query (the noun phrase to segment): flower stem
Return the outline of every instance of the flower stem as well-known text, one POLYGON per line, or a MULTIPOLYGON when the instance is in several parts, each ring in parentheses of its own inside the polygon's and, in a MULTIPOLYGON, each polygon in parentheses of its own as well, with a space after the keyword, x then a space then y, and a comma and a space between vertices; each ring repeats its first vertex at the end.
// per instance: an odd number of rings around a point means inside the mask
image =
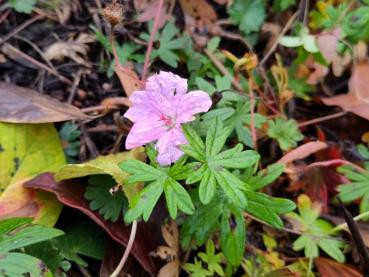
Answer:
POLYGON ((145 80, 149 65, 151 52, 152 52, 153 45, 156 33, 157 33, 159 22, 159 18, 161 14, 161 10, 162 10, 164 4, 164 0, 159 0, 159 3, 157 11, 155 17, 152 31, 151 31, 149 40, 148 45, 147 51, 146 52, 144 66, 142 74, 141 79, 143 82, 145 80))
POLYGON ((132 248, 135 238, 137 230, 137 220, 133 221, 130 235, 129 240, 124 253, 117 267, 114 271, 110 276, 111 277, 117 277, 123 268, 127 260, 132 248))
MULTIPOLYGON (((336 227, 332 229, 330 233, 332 233, 346 229, 348 227, 347 224, 348 223, 343 223, 336 226, 336 227)), ((365 211, 367 212, 364 212, 354 217, 353 218, 353 219, 355 222, 360 220, 364 218, 369 216, 369 211, 365 211)))

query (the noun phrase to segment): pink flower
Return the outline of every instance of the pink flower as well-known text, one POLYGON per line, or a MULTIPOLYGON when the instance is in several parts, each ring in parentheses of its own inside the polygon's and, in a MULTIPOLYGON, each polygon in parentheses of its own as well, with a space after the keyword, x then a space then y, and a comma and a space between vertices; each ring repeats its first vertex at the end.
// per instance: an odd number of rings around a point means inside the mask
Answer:
POLYGON ((151 142, 157 141, 156 146, 158 153, 157 161, 162 165, 168 165, 178 160, 184 154, 177 146, 188 143, 182 131, 181 124, 195 120, 194 114, 208 111, 212 103, 208 93, 201 91, 192 91, 187 93, 187 80, 182 78, 172 73, 162 71, 150 77, 147 81, 145 90, 134 92, 130 99, 132 105, 123 116, 135 123, 129 133, 126 140, 126 149, 130 149, 144 145, 151 142))

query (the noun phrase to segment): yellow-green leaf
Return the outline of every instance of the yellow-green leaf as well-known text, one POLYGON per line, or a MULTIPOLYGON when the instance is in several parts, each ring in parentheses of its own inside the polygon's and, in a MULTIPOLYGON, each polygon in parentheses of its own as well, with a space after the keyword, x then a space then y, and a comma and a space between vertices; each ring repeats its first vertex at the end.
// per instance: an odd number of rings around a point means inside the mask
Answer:
POLYGON ((132 199, 136 195, 137 191, 142 190, 142 184, 138 185, 132 186, 133 185, 125 186, 126 181, 129 175, 129 174, 121 170, 119 166, 120 163, 125 160, 138 160, 145 161, 146 155, 143 147, 139 147, 127 152, 123 152, 115 154, 111 154, 106 156, 101 156, 93 160, 80 164, 71 164, 63 166, 56 174, 55 177, 57 181, 99 174, 107 174, 112 176, 118 185, 122 185, 122 187, 128 200, 132 199))
POLYGON ((48 193, 44 192, 30 190, 23 188, 23 184, 28 180, 43 172, 54 172, 65 164, 65 158, 59 137, 53 125, 49 124, 22 124, 0 123, 0 218, 16 216, 32 216, 35 222, 50 226, 54 225, 61 211, 61 205, 54 196, 48 193))

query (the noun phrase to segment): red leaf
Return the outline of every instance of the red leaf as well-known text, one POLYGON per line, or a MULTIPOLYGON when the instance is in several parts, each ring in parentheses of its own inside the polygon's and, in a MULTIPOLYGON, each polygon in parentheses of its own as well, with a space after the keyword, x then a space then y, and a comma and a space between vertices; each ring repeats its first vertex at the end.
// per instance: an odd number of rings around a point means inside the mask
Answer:
MULTIPOLYGON (((56 182, 52 173, 44 173, 31 180, 23 185, 27 188, 38 189, 50 192, 56 195, 59 201, 65 205, 79 210, 88 216, 100 226, 107 231, 110 236, 121 245, 126 246, 128 242, 130 234, 130 226, 125 226, 123 222, 117 222, 105 221, 101 215, 90 209, 88 201, 84 198, 85 186, 76 179, 56 182)), ((148 254, 155 249, 156 245, 151 232, 145 223, 139 223, 136 238, 132 248, 132 254, 146 271, 153 275, 157 272, 156 268, 152 259, 148 254)))
POLYGON ((338 263, 333 260, 325 258, 316 258, 314 261, 319 273, 321 277, 362 277, 363 275, 359 272, 355 268, 345 264, 338 263))

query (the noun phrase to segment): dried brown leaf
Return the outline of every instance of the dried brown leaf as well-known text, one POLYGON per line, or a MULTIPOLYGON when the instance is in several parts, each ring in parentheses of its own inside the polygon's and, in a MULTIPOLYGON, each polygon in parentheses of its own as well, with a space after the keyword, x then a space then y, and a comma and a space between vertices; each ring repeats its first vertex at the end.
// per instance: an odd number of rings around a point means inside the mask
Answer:
POLYGON ((56 42, 49 46, 46 50, 44 54, 45 58, 49 60, 62 60, 65 58, 69 58, 76 62, 76 63, 85 65, 89 66, 85 59, 85 57, 89 50, 88 44, 94 42, 95 40, 94 36, 86 33, 82 33, 74 40, 72 38, 65 42, 63 41, 56 42))
POLYGON ((71 120, 81 120, 89 118, 89 117, 77 108, 68 104, 60 102, 55 99, 41 94, 31 89, 25 88, 2 82, 0 82, 0 121, 14 123, 42 123, 57 122, 71 120))
POLYGON ((143 86, 143 84, 140 80, 137 74, 132 68, 130 65, 121 65, 116 59, 115 71, 128 98, 132 95, 134 91, 140 90, 143 86))
POLYGON ((167 261, 167 264, 161 268, 158 276, 162 276, 175 277, 179 276, 180 261, 178 260, 180 248, 179 250, 179 235, 178 228, 175 222, 172 220, 166 224, 161 227, 162 235, 164 239, 168 246, 159 246, 150 256, 159 257, 162 259, 167 261))
POLYGON ((354 113, 359 116, 369 120, 369 84, 368 80, 369 72, 369 63, 365 62, 356 65, 353 70, 349 83, 349 93, 328 98, 322 98, 323 103, 329 106, 340 106, 343 110, 354 113))

